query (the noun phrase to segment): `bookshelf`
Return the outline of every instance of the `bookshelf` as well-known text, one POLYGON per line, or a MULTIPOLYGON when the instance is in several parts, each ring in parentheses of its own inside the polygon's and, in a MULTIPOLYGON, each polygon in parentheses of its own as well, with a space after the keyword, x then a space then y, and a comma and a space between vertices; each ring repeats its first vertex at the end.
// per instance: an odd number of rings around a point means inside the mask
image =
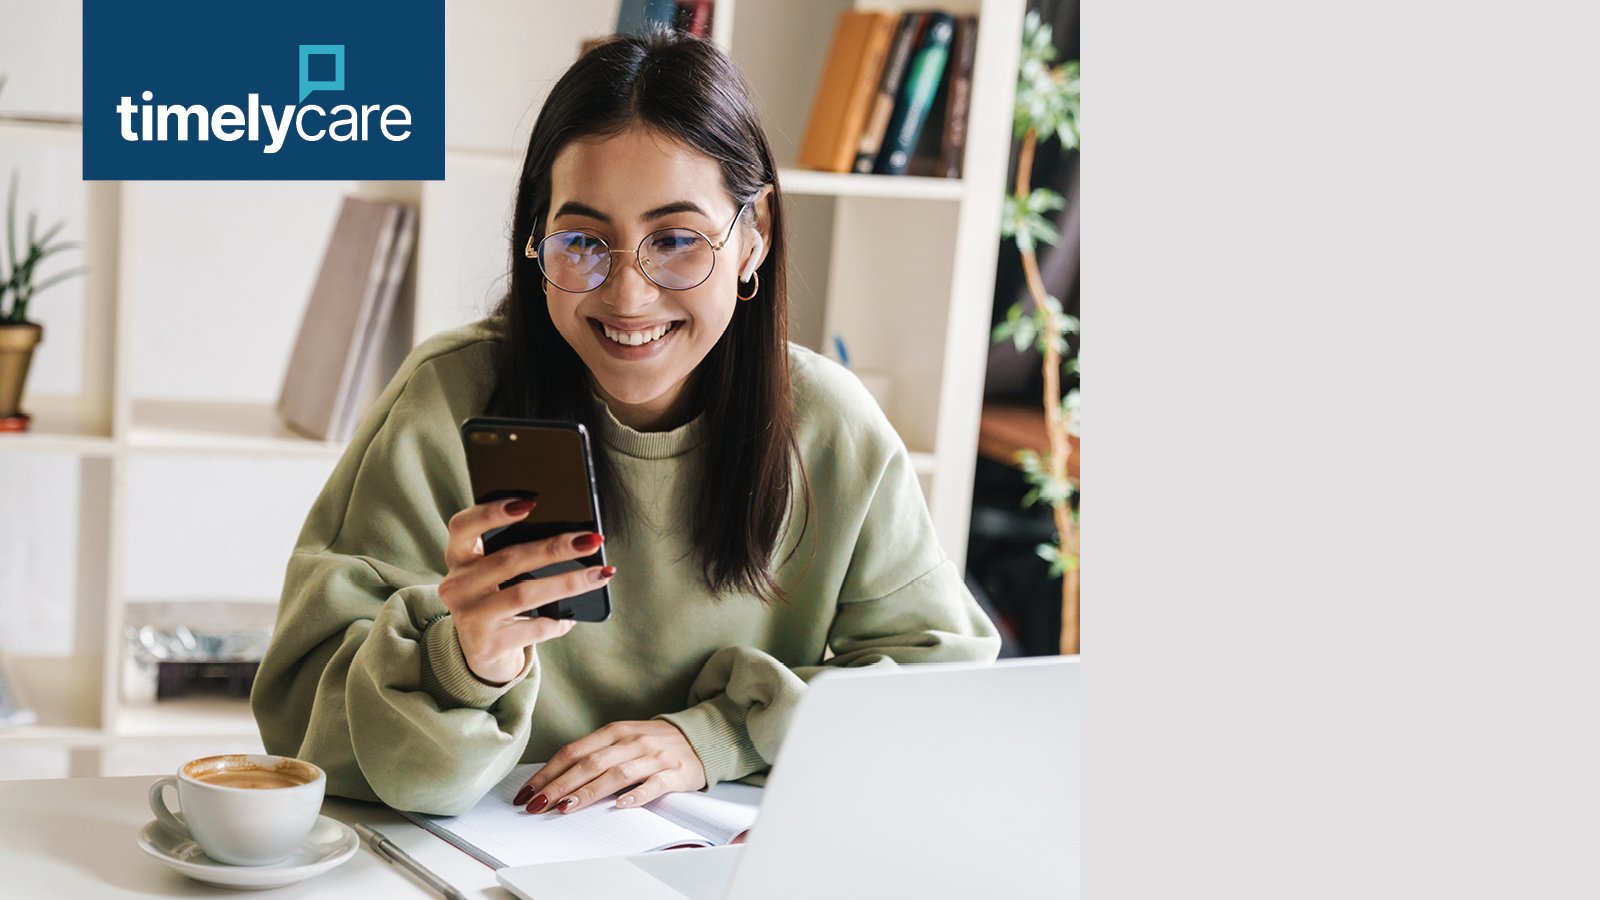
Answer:
MULTIPOLYGON (((211 698, 142 705, 120 699, 124 608, 137 601, 225 597, 275 601, 294 535, 343 446, 301 438, 279 425, 272 409, 327 234, 343 194, 404 201, 421 210, 415 265, 397 310, 391 360, 430 335, 482 315, 504 287, 506 225, 522 151, 542 98, 585 39, 612 30, 617 1, 572 6, 558 23, 536 5, 502 0, 453 0, 447 7, 446 180, 441 182, 195 183, 86 183, 78 180, 81 112, 77 88, 30 94, 26 83, 77 86, 82 63, 75 29, 62 26, 61 53, 24 55, 0 101, 0 167, 21 166, 30 181, 60 180, 60 189, 22 197, 45 217, 69 217, 91 273, 36 300, 35 311, 47 327, 23 405, 36 418, 28 434, 0 436, 0 465, 41 474, 23 518, 43 517, 28 533, 0 530, 0 553, 8 541, 28 560, 10 583, 41 584, 51 612, 32 626, 43 636, 8 654, 41 724, 0 733, 0 760, 23 760, 23 773, 85 775, 160 771, 198 754, 259 748, 254 723, 243 703, 211 698), (35 554, 43 548, 65 556, 67 573, 35 554)), ((888 378, 886 411, 907 444, 942 542, 952 559, 964 559, 1017 57, 1025 0, 947 0, 940 7, 981 17, 963 178, 956 179, 823 173, 793 166, 838 12, 851 8, 914 9, 911 2, 827 0, 804 4, 716 0, 712 35, 744 71, 762 110, 790 211, 792 338, 820 351, 841 335, 856 368, 888 378)))

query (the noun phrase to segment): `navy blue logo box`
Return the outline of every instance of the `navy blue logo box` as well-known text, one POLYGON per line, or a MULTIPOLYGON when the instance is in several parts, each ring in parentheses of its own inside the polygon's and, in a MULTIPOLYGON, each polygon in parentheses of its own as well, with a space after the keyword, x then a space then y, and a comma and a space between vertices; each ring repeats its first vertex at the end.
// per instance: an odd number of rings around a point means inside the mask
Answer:
POLYGON ((438 180, 444 178, 444 0, 276 0, 272 4, 186 0, 84 0, 83 156, 85 180, 438 180))

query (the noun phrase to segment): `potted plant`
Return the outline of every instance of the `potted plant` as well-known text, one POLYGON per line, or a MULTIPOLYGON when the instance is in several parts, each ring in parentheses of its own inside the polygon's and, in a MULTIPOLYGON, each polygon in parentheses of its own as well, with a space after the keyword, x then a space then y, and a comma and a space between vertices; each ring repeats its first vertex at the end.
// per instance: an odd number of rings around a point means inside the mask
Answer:
POLYGON ((1044 395, 1043 401, 1048 447, 1044 453, 1024 449, 1016 455, 1031 488, 1023 500, 1025 506, 1044 501, 1052 507, 1056 529, 1056 543, 1038 545, 1037 554, 1050 563, 1050 575, 1062 577, 1062 654, 1079 653, 1078 614, 1078 513, 1071 502, 1078 489, 1069 477, 1070 435, 1078 433, 1079 401, 1077 388, 1062 396, 1060 378, 1063 368, 1077 373, 1077 358, 1062 360, 1068 350, 1067 333, 1078 332, 1079 322, 1065 312, 1059 299, 1046 292, 1034 250, 1039 242, 1054 244, 1060 236, 1046 214, 1063 208, 1066 200, 1057 192, 1043 188, 1029 190, 1034 156, 1039 141, 1055 136, 1067 150, 1079 147, 1080 66, 1077 60, 1051 66, 1056 54, 1051 28, 1033 10, 1026 15, 1014 114, 1014 135, 1020 142, 1014 190, 1004 200, 1001 236, 1015 239, 1021 255, 1030 299, 1013 305, 993 333, 993 341, 1011 340, 1019 351, 1033 344, 1043 356, 1044 395))
POLYGON ((83 273, 83 267, 76 267, 40 280, 36 277, 39 263, 56 253, 77 247, 77 243, 55 240, 65 224, 61 221, 39 233, 36 214, 28 213, 25 235, 18 235, 16 211, 18 177, 14 171, 10 182, 6 210, 6 238, 0 249, 6 256, 0 284, 0 431, 22 431, 28 428, 29 416, 19 408, 35 346, 42 342, 43 326, 28 319, 29 303, 38 292, 83 273))

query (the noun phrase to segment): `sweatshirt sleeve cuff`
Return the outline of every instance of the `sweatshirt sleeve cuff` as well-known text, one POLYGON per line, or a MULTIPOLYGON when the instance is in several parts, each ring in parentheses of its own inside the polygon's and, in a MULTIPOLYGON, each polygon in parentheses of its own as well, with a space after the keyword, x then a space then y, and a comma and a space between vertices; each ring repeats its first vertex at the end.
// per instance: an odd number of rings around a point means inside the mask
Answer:
POLYGON ((422 682, 423 688, 437 700, 441 709, 462 708, 487 709, 530 674, 535 661, 533 649, 528 647, 525 667, 515 678, 503 685, 491 685, 480 680, 469 668, 457 638, 452 617, 446 615, 429 624, 424 632, 425 659, 422 682))
POLYGON ((720 694, 680 712, 659 715, 654 718, 667 720, 683 733, 702 763, 706 777, 706 790, 720 782, 738 779, 765 768, 768 764, 757 751, 746 728, 747 708, 720 694))

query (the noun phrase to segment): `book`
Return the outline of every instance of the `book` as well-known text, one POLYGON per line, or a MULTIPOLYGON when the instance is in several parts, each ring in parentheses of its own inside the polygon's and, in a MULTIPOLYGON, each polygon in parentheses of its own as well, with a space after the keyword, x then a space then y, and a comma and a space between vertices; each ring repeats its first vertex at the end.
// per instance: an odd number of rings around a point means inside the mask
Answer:
POLYGON ((978 19, 975 14, 957 15, 946 70, 906 173, 927 177, 960 178, 963 170, 967 127, 976 45, 978 19))
POLYGON ((951 49, 949 87, 941 145, 941 156, 938 174, 951 178, 960 178, 963 170, 971 89, 977 42, 978 16, 969 14, 958 17, 951 49))
POLYGON ((394 241, 376 302, 357 346, 357 360, 352 388, 345 393, 337 413, 334 432, 341 441, 353 437, 361 417, 385 386, 403 360, 391 358, 385 367, 379 364, 387 340, 391 335, 390 325, 409 266, 417 232, 417 211, 400 205, 394 241))
POLYGON ((948 97, 951 86, 952 66, 947 64, 944 75, 941 79, 904 174, 925 177, 944 177, 941 167, 941 158, 947 122, 948 97))
POLYGON ((402 812, 403 816, 494 869, 499 868, 648 852, 683 847, 708 847, 730 844, 754 825, 758 811, 753 801, 759 797, 759 789, 737 784, 741 796, 753 802, 738 802, 697 792, 670 792, 638 808, 616 809, 613 797, 570 813, 527 813, 523 807, 510 803, 520 788, 544 763, 518 765, 467 813, 449 817, 402 812))
POLYGON ((905 174, 912 153, 917 144, 945 71, 955 20, 952 14, 941 12, 931 12, 906 75, 872 170, 874 174, 893 175, 905 174))
POLYGON ((821 79, 810 112, 797 160, 800 166, 823 171, 844 172, 851 171, 899 18, 898 14, 876 11, 845 11, 839 15, 821 79))
POLYGON ((312 437, 332 440, 347 393, 352 389, 359 360, 359 343, 364 337, 385 276, 399 211, 391 204, 345 197, 326 247, 313 289, 306 306, 278 402, 278 411, 290 428, 312 437))
POLYGON ((399 204, 345 197, 302 320, 277 404, 278 415, 290 429, 312 438, 337 441, 348 440, 361 410, 352 408, 352 396, 359 398, 375 356, 368 349, 383 338, 398 295, 401 277, 409 260, 416 220, 399 204))
POLYGON ((857 148, 854 171, 863 174, 872 172, 892 114, 915 42, 919 39, 922 27, 929 13, 912 11, 901 14, 892 44, 884 63, 877 90, 857 148))
POLYGON ((618 10, 615 33, 641 36, 651 25, 672 26, 677 15, 677 8, 673 0, 622 0, 618 10))
POLYGON ((675 20, 677 29, 691 35, 709 38, 711 33, 711 19, 713 0, 676 0, 677 15, 675 20))

